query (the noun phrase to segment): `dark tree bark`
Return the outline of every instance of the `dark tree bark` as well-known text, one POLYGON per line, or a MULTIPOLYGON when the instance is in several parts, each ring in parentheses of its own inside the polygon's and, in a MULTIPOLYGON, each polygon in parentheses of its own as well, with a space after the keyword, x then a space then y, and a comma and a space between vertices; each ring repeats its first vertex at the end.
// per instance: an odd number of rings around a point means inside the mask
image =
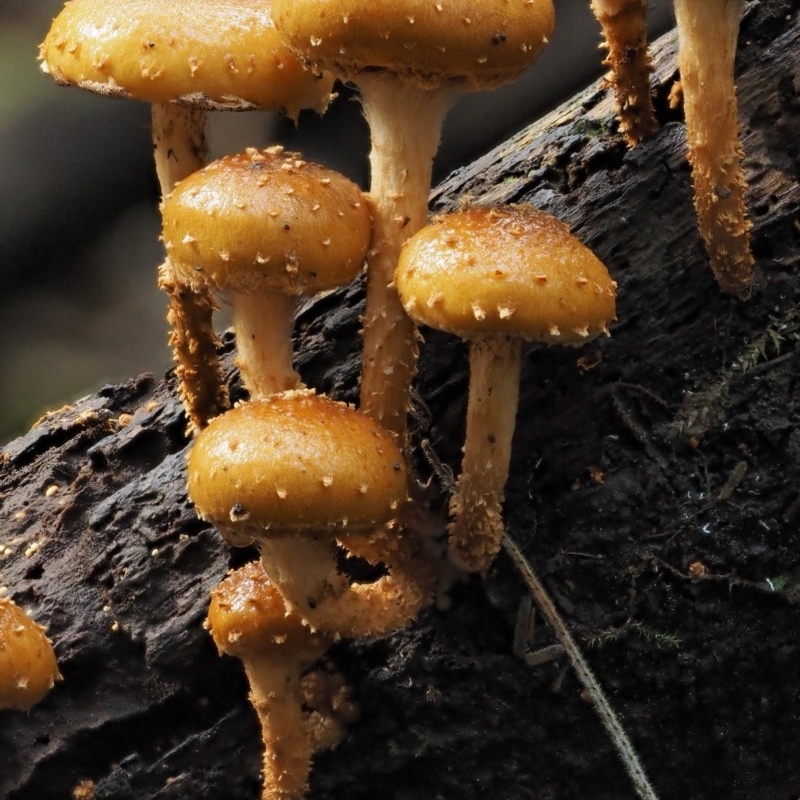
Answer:
MULTIPOLYGON (((800 404, 798 400, 800 260, 800 2, 765 0, 747 5, 741 36, 737 78, 758 279, 752 297, 742 302, 722 295, 713 282, 695 225, 682 122, 666 101, 675 73, 675 41, 669 36, 656 47, 656 105, 663 127, 655 137, 629 152, 616 130, 609 92, 599 84, 445 182, 432 196, 436 210, 467 202, 531 202, 563 219, 603 259, 619 284, 618 317, 612 337, 579 350, 532 349, 526 354, 515 448, 506 504, 508 529, 543 578, 630 734, 661 797, 789 800, 800 793, 800 605, 800 404)), ((228 569, 253 553, 232 551, 194 515, 184 489, 185 424, 173 380, 143 376, 50 414, 4 449, 0 466, 0 584, 50 630, 65 680, 31 713, 0 712, 0 796, 13 800, 68 796, 79 785, 94 798, 253 798, 259 789, 260 736, 238 662, 218 656, 202 625, 209 591, 228 569)), ((462 582, 451 590, 449 609, 428 609, 409 630, 375 642, 340 642, 330 655, 352 686, 362 714, 337 749, 316 758, 310 798, 596 798, 633 798, 635 792, 563 655, 530 667, 512 649, 515 614, 527 591, 502 553, 486 578, 462 582)), ((432 481, 434 511, 444 506, 446 492, 436 489, 457 466, 463 428, 466 367, 462 346, 448 337, 425 332, 412 426, 419 472, 432 481)), ((342 399, 356 399, 360 285, 306 305, 298 319, 298 367, 309 384, 342 399)), ((529 647, 552 645, 552 632, 540 624, 529 647)), ((228 367, 234 398, 242 390, 228 367)))

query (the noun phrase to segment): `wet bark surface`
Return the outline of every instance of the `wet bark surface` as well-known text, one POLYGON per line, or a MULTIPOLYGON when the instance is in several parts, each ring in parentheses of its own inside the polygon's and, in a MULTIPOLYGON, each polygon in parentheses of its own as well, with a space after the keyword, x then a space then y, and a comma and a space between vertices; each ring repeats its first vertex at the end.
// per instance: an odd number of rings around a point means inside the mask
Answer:
MULTIPOLYGON (((531 202, 559 217, 604 260, 619 285, 618 318, 610 337, 579 350, 530 348, 526 353, 506 514, 508 528, 546 584, 635 744, 661 797, 791 800, 800 792, 800 434, 799 430, 800 254, 800 3, 783 0, 748 4, 742 30, 737 77, 758 278, 752 297, 743 301, 721 295, 714 284, 695 226, 681 115, 666 103, 675 72, 675 40, 659 43, 655 78, 661 131, 631 152, 616 131, 608 91, 599 85, 449 179, 433 195, 435 210, 466 202, 531 202)), ((238 661, 219 657, 202 625, 209 592, 229 568, 254 554, 230 549, 194 514, 185 492, 185 424, 173 379, 143 376, 50 414, 1 452, 0 576, 10 595, 50 630, 65 680, 31 713, 0 712, 0 796, 13 800, 68 796, 79 785, 94 798, 253 798, 258 792, 261 742, 238 661)), ((592 798, 614 800, 636 796, 609 741, 563 654, 529 667, 513 647, 515 620, 526 589, 503 553, 485 578, 460 582, 449 592, 449 607, 427 609, 410 629, 375 642, 339 642, 329 656, 348 679, 362 714, 337 749, 316 758, 309 798, 592 798)), ((458 469, 467 378, 463 346, 446 336, 425 331, 412 422, 418 472, 431 482, 432 509, 442 508, 449 471, 458 469)), ((357 397, 360 285, 307 304, 298 318, 298 367, 306 382, 342 400, 357 397)), ((554 643, 553 633, 540 622, 525 646, 534 651, 554 643)), ((234 397, 242 396, 227 340, 224 346, 234 397)))

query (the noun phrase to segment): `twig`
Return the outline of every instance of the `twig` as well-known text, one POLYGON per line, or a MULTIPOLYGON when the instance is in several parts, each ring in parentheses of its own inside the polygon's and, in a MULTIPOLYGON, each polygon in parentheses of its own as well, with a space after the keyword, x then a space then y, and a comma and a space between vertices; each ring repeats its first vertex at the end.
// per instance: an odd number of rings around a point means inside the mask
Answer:
POLYGON ((611 707, 601 687, 587 663, 543 585, 538 578, 530 564, 514 541, 505 533, 502 539, 502 546, 515 564, 522 576, 543 616, 553 629, 567 654, 579 679, 583 684, 593 702, 599 716, 619 753, 625 767, 641 800, 659 800, 657 795, 648 780, 634 748, 631 742, 611 707))

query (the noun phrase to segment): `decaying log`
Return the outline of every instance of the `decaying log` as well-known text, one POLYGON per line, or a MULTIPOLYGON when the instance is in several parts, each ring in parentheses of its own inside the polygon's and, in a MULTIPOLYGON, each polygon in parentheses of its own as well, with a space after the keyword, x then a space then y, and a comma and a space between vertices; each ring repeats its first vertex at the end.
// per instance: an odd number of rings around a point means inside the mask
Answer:
MULTIPOLYGON (((615 128, 612 98, 600 83, 443 183, 432 198, 439 211, 466 202, 532 202, 564 220, 605 262, 619 284, 618 320, 611 337, 578 351, 530 349, 524 364, 518 430, 506 506, 509 531, 535 565, 607 691, 662 797, 786 800, 800 791, 800 641, 800 401, 798 394, 800 323, 800 12, 796 0, 751 2, 743 20, 737 78, 758 279, 752 299, 735 301, 716 290, 696 228, 682 122, 666 101, 675 73, 675 40, 669 35, 655 47, 655 104, 663 127, 655 137, 629 152, 615 128)), ((1 452, 0 585, 50 631, 65 681, 28 714, 0 711, 0 796, 7 798, 253 798, 258 793, 259 735, 238 661, 219 657, 202 626, 209 591, 228 569, 253 554, 231 550, 194 515, 184 490, 185 422, 172 374, 163 381, 144 375, 50 414, 1 452)), ((501 797, 632 799, 634 792, 562 655, 531 667, 512 648, 515 614, 526 591, 502 554, 488 576, 454 586, 448 608, 429 609, 411 629, 381 641, 338 644, 329 655, 351 684, 362 715, 337 749, 316 759, 310 799, 501 797)), ((451 338, 425 332, 412 426, 420 473, 432 480, 434 509, 445 506, 440 486, 459 462, 466 380, 463 348, 451 338)), ((358 285, 306 304, 298 318, 298 367, 305 381, 339 398, 356 400, 362 287, 358 285)), ((241 395, 228 338, 222 343, 234 400, 241 395)), ((528 646, 537 650, 554 642, 541 624, 528 646)))

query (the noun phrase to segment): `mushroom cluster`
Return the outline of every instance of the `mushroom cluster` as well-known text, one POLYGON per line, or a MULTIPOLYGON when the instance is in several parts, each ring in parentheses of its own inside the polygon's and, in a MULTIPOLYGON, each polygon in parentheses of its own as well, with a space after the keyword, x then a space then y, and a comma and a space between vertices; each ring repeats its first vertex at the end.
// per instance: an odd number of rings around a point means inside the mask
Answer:
MULTIPOLYGON (((232 546, 256 544, 274 608, 305 631, 302 662, 309 665, 338 637, 380 636, 408 624, 434 594, 433 571, 420 560, 421 546, 412 532, 403 531, 398 521, 408 496, 405 459, 393 435, 360 411, 307 389, 293 368, 291 329, 297 298, 345 284, 362 270, 372 236, 372 204, 349 179, 277 146, 220 158, 184 179, 164 199, 162 207, 165 267, 182 290, 217 294, 232 305, 238 364, 249 399, 211 419, 197 434, 188 458, 188 492, 200 517, 212 523, 232 546), (339 567, 340 555, 358 556, 386 571, 373 582, 355 582, 339 567)), ((219 604, 213 605, 208 624, 221 650, 243 657, 251 683, 251 697, 262 722, 265 750, 264 797, 302 798, 314 747, 302 723, 301 701, 295 690, 278 702, 270 699, 263 681, 284 675, 287 692, 294 681, 285 677, 288 668, 297 679, 294 648, 270 648, 272 635, 255 620, 250 644, 224 645, 219 604), (268 666, 252 667, 251 655, 269 649, 268 666)), ((227 582, 218 592, 231 594, 227 582)), ((263 598, 248 605, 267 605, 263 598)))
POLYGON ((325 69, 357 86, 372 138, 370 191, 376 208, 375 237, 367 268, 367 305, 365 313, 360 405, 363 411, 397 434, 405 450, 410 386, 416 367, 416 339, 413 322, 403 310, 392 280, 401 245, 427 221, 432 164, 438 145, 442 122, 452 102, 463 92, 497 88, 518 78, 543 50, 555 25, 552 0, 506 0, 502 3, 474 2, 445 3, 413 0, 273 0, 274 22, 296 54, 317 69, 325 69))
POLYGON ((420 328, 435 327, 470 340, 470 387, 461 475, 449 508, 449 561, 462 573, 484 573, 499 550, 503 529, 502 504, 511 456, 524 343, 579 345, 607 331, 615 313, 615 285, 603 264, 558 221, 528 206, 469 208, 428 222, 429 175, 442 121, 454 98, 467 91, 492 88, 516 79, 542 51, 555 25, 552 0, 440 3, 417 0, 226 0, 214 3, 188 0, 177 7, 152 0, 72 0, 56 20, 41 49, 42 67, 57 80, 112 95, 137 97, 153 104, 153 137, 162 192, 162 234, 166 255, 158 280, 167 293, 179 384, 193 438, 189 453, 187 490, 198 514, 235 547, 255 545, 260 558, 230 573, 213 593, 206 624, 220 652, 242 659, 264 738, 264 798, 302 799, 314 751, 332 745, 352 710, 340 682, 333 681, 327 696, 315 665, 336 639, 384 636, 409 624, 436 596, 443 561, 419 518, 419 491, 410 460, 407 417, 420 328), (301 107, 325 109, 334 76, 356 84, 372 134, 370 193, 364 193, 345 177, 279 146, 254 148, 207 163, 203 116, 209 108, 273 108, 295 117, 301 107), (294 370, 292 328, 299 298, 347 284, 367 268, 367 293, 359 409, 318 393, 294 370), (212 315, 222 301, 232 307, 237 361, 247 398, 232 407, 221 374, 212 315))

